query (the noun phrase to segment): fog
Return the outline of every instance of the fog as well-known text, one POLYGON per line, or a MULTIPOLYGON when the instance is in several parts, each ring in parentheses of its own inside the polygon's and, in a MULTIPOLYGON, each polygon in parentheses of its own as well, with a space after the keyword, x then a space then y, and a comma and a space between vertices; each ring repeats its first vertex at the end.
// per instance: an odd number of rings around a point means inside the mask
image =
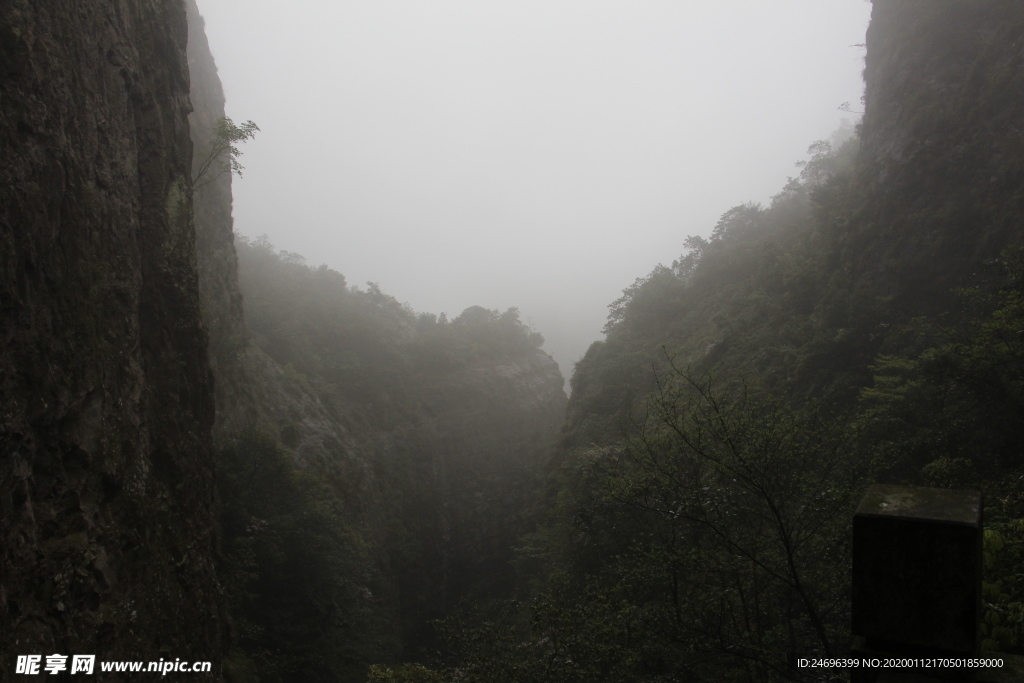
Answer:
POLYGON ((547 339, 545 346, 567 375, 592 341, 600 338, 609 305, 637 278, 680 255, 687 234, 708 235, 722 212, 745 201, 768 202, 794 174, 810 143, 828 136, 849 114, 837 109, 845 101, 860 110, 864 35, 871 8, 866 0, 635 0, 610 2, 597 0, 377 0, 198 0, 227 97, 227 113, 238 121, 252 118, 262 131, 243 148, 244 177, 234 183, 235 231, 251 237, 266 233, 277 247, 340 270, 352 285, 370 281, 417 310, 456 315, 471 304, 502 310, 514 305, 547 339))

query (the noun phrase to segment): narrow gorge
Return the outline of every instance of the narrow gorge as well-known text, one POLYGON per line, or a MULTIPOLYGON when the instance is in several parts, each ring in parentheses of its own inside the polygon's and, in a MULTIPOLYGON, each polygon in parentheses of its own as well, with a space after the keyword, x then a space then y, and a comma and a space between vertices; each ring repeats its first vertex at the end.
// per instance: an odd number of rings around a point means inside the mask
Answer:
MULTIPOLYGON (((612 301, 605 331, 570 372, 544 350, 545 338, 519 310, 470 306, 456 315, 417 311, 374 283, 356 287, 341 272, 281 248, 233 220, 233 172, 222 152, 226 97, 197 0, 3 1, 0 14, 0 682, 24 680, 25 655, 95 654, 98 661, 197 660, 211 669, 167 679, 237 683, 319 681, 387 683, 540 683, 846 680, 847 672, 799 670, 798 658, 844 656, 850 634, 851 515, 868 486, 876 482, 980 491, 985 495, 984 595, 977 652, 1024 655, 1024 128, 1024 4, 1009 0, 875 0, 865 41, 863 118, 810 145, 809 158, 769 202, 734 205, 704 236, 678 234, 678 250, 612 301)), ((96 670, 98 681, 150 680, 155 674, 96 670)))

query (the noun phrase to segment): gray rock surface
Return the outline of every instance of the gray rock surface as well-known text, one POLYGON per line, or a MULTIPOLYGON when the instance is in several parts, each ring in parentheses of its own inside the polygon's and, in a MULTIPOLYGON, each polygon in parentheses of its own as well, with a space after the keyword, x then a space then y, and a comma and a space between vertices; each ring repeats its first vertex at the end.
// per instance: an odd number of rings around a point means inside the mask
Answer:
POLYGON ((189 77, 186 59, 186 12, 182 0, 74 3, 9 0, 0 7, 0 459, 0 680, 11 679, 16 654, 96 654, 99 659, 154 660, 165 658, 215 661, 213 676, 191 675, 191 680, 215 680, 221 648, 221 601, 213 567, 211 429, 214 417, 213 389, 200 310, 190 188, 189 77))

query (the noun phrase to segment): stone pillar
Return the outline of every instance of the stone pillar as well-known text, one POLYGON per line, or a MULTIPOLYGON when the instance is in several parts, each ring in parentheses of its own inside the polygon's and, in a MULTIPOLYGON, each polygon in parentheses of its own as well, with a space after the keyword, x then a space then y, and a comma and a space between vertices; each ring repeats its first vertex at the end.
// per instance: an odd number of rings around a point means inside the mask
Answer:
MULTIPOLYGON (((977 656, 981 610, 982 553, 982 498, 979 492, 897 486, 875 485, 870 488, 853 518, 852 631, 854 635, 854 656, 939 657, 969 657, 977 656)), ((944 670, 926 672, 936 680, 971 681, 971 671, 944 670)), ((860 671, 853 681, 877 681, 877 672, 860 671)))

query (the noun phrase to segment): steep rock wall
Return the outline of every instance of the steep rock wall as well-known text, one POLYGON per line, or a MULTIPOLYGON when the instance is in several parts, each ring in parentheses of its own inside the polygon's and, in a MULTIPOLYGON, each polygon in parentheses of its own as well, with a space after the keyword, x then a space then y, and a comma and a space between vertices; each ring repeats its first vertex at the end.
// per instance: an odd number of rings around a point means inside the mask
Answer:
POLYGON ((0 679, 9 680, 16 654, 93 653, 101 659, 182 659, 218 661, 220 650, 220 599, 213 569, 211 431, 214 414, 206 335, 201 325, 191 211, 189 113, 185 7, 181 1, 68 3, 15 0, 0 5, 0 448, 0 633, 0 679))
POLYGON ((1024 226, 1019 219, 1024 211, 1024 4, 1013 0, 974 1, 875 0, 866 42, 865 99, 860 167, 865 203, 844 256, 868 278, 880 279, 891 293, 915 308, 944 298, 985 260, 995 258, 1006 245, 1024 240, 1024 226))

